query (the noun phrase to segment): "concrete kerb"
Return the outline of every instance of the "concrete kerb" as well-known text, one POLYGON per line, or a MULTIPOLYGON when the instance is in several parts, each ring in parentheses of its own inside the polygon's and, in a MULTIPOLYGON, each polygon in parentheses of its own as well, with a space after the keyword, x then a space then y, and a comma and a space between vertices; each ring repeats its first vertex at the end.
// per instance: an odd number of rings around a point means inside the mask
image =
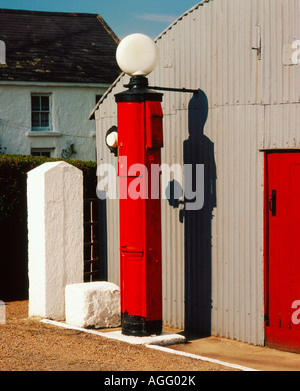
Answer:
POLYGON ((166 346, 181 343, 183 343, 187 340, 184 336, 177 334, 163 332, 161 335, 145 336, 146 337, 127 336, 122 334, 121 331, 110 331, 102 332, 95 329, 90 329, 86 328, 78 327, 65 323, 48 319, 42 319, 41 322, 69 329, 73 329, 79 331, 96 335, 103 337, 121 341, 133 344, 152 345, 166 346))
POLYGON ((135 344, 143 345, 150 348, 163 351, 167 353, 178 355, 203 361, 205 361, 224 366, 231 368, 238 369, 242 371, 259 371, 259 370, 243 366, 209 358, 207 357, 181 351, 171 349, 166 347, 171 345, 183 343, 186 341, 185 337, 181 335, 177 334, 163 332, 160 336, 138 337, 130 336, 126 336, 121 333, 121 331, 110 331, 104 332, 98 331, 94 329, 87 329, 73 326, 66 323, 55 321, 48 319, 41 319, 41 322, 64 328, 71 329, 99 336, 128 343, 135 344))

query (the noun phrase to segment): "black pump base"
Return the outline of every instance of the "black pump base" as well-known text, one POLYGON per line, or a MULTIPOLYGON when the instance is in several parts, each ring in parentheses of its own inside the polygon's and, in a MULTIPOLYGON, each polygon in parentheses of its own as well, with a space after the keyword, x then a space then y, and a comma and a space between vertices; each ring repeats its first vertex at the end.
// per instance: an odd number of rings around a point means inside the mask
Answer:
POLYGON ((127 313, 123 313, 121 317, 122 317, 122 334, 130 336, 141 336, 160 335, 162 332, 162 320, 148 321, 143 317, 139 316, 130 315, 127 313))

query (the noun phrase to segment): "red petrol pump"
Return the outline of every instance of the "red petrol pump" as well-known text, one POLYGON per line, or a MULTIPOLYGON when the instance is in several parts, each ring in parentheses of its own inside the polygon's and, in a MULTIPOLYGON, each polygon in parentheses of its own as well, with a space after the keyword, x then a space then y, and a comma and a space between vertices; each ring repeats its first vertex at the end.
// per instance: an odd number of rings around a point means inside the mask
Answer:
MULTIPOLYGON (((120 252, 121 302, 122 333, 126 335, 143 336, 162 333, 162 277, 161 254, 161 212, 159 175, 157 171, 161 163, 161 149, 163 145, 162 112, 161 103, 163 94, 148 89, 148 80, 145 76, 146 70, 135 72, 126 72, 132 75, 126 90, 115 95, 117 106, 117 146, 119 189, 120 252)), ((155 42, 145 44, 145 36, 136 34, 134 38, 142 38, 143 44, 139 46, 141 41, 129 44, 134 46, 138 54, 152 48, 155 42)), ((155 54, 150 62, 156 63, 155 54)))

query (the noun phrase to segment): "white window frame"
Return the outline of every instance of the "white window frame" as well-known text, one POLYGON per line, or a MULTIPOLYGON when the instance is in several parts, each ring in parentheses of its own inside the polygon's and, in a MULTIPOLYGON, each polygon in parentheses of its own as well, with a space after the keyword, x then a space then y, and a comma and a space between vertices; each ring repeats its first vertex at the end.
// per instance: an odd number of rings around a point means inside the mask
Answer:
POLYGON ((31 96, 31 123, 32 131, 51 131, 52 129, 52 123, 51 119, 52 105, 51 93, 32 93, 31 96), (47 111, 43 111, 41 110, 37 111, 33 111, 32 108, 32 98, 35 97, 48 97, 49 99, 49 110, 47 111), (44 127, 42 126, 33 126, 32 119, 32 113, 35 112, 41 113, 46 112, 49 114, 48 115, 49 126, 44 127))

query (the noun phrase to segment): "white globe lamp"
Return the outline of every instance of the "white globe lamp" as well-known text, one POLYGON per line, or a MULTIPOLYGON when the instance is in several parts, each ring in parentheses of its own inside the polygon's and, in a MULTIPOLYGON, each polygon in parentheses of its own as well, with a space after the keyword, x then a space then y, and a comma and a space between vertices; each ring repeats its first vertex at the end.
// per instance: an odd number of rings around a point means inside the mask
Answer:
POLYGON ((120 42, 117 48, 116 55, 116 59, 119 66, 121 70, 128 74, 132 76, 145 76, 152 72, 156 66, 158 62, 158 51, 156 45, 152 39, 146 35, 140 33, 136 33, 127 36, 120 42))
POLYGON ((117 132, 115 131, 107 135, 106 141, 108 146, 112 148, 116 148, 117 147, 118 139, 117 132))

